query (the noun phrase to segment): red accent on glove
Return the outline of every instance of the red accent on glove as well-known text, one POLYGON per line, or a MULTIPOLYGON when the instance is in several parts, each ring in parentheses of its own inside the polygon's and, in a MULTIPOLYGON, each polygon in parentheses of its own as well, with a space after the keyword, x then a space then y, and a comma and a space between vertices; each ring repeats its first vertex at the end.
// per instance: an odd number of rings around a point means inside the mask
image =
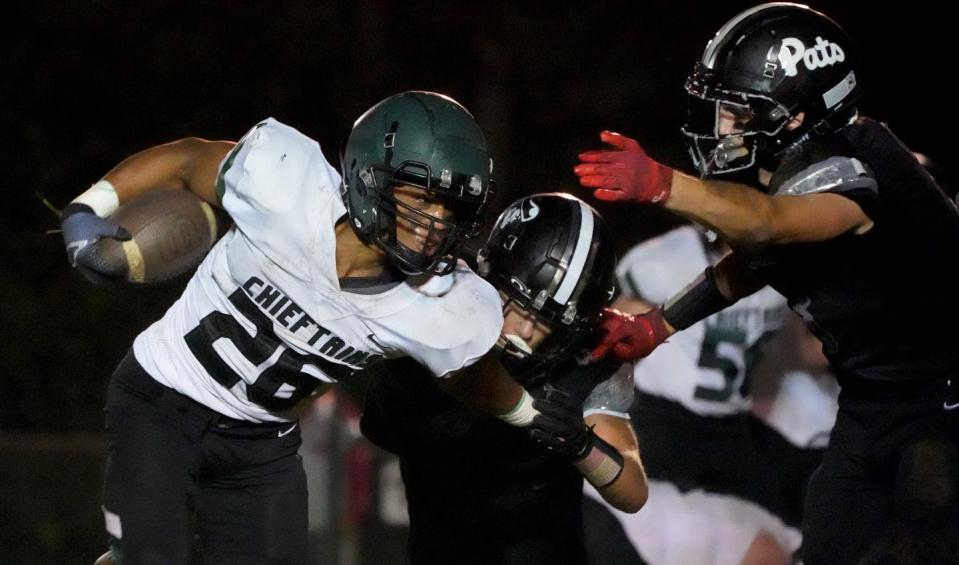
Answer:
POLYGON ((647 356, 660 344, 667 340, 670 334, 663 316, 662 308, 656 308, 647 312, 636 315, 631 315, 612 309, 604 309, 602 317, 601 327, 606 332, 601 341, 592 351, 592 358, 599 359, 611 351, 615 357, 625 362, 632 362, 647 356))
POLYGON ((625 200, 664 204, 670 195, 673 173, 672 169, 658 163, 648 156, 636 140, 604 129, 600 134, 600 140, 613 148, 588 151, 579 154, 580 163, 573 168, 581 185, 594 191, 594 195, 598 200, 613 201, 625 200))

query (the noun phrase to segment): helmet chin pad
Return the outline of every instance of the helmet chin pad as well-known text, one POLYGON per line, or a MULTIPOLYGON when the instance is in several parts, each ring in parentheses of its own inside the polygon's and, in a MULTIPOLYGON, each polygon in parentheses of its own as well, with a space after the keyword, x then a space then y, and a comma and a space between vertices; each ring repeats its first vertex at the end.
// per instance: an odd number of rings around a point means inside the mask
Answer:
POLYGON ((496 348, 501 363, 508 372, 521 383, 525 383, 543 374, 555 365, 578 357, 579 349, 585 349, 586 340, 591 332, 578 329, 558 328, 554 327, 552 332, 543 339, 536 347, 529 351, 505 336, 504 342, 496 344, 496 348))
POLYGON ((503 348, 515 352, 517 356, 526 356, 532 354, 533 350, 529 344, 522 338, 513 334, 501 334, 507 344, 503 348))

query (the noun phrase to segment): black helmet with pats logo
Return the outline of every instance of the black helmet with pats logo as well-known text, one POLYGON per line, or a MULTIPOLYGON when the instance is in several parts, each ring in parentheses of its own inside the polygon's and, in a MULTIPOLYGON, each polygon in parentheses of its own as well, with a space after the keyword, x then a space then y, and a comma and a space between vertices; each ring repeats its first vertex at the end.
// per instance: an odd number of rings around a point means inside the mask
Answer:
POLYGON ((450 272, 455 265, 455 256, 461 244, 479 232, 483 216, 493 198, 492 165, 485 136, 473 117, 463 106, 447 96, 426 91, 410 91, 391 96, 372 107, 355 122, 342 156, 342 195, 353 228, 362 241, 374 244, 384 250, 397 267, 409 274, 450 272), (438 217, 395 197, 394 191, 399 185, 422 188, 423 199, 442 204, 445 217, 438 217), (415 249, 403 244, 397 236, 398 225, 424 234, 423 239, 433 242, 429 249, 415 249))
POLYGON ((816 135, 830 133, 846 125, 855 115, 855 103, 861 94, 854 47, 851 38, 830 18, 804 5, 776 1, 745 10, 727 22, 707 45, 702 58, 686 81, 688 100, 688 118, 683 130, 692 159, 703 177, 749 168, 758 162, 764 167, 773 169, 784 151, 816 135), (799 127, 788 126, 801 113, 805 114, 799 127))

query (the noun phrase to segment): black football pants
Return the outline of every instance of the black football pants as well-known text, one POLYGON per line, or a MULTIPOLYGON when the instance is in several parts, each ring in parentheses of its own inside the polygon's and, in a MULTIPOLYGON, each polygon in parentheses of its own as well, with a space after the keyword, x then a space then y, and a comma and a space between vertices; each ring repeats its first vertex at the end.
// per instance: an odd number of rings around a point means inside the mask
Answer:
POLYGON ((804 525, 803 560, 806 565, 959 564, 959 393, 956 389, 959 382, 942 382, 923 390, 891 397, 844 390, 840 397, 840 409, 822 465, 813 475, 807 493, 804 525))
POLYGON ((256 424, 226 418, 154 380, 137 363, 131 351, 121 363, 110 382, 105 411, 110 441, 105 476, 103 508, 110 540, 123 565, 175 565, 189 563, 193 552, 199 551, 206 565, 303 564, 306 558, 307 520, 307 493, 305 475, 299 455, 300 430, 294 423, 256 424), (199 535, 199 544, 194 543, 192 512, 199 535))

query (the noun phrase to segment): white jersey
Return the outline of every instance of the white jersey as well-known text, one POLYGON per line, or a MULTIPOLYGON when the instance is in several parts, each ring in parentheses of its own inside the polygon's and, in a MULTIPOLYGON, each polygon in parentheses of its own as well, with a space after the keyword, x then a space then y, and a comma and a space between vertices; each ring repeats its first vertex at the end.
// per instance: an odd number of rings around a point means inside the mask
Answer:
MULTIPOLYGON (((713 416, 739 413, 749 410, 747 378, 755 354, 764 341, 781 326, 788 309, 784 297, 767 287, 726 309, 672 336, 649 355, 635 365, 635 383, 638 390, 675 401, 697 414, 713 416)), ((626 295, 640 298, 653 304, 661 304, 702 273, 717 257, 711 257, 699 232, 694 227, 684 226, 638 245, 628 252, 619 263, 617 270, 620 286, 626 295)))
POLYGON ((777 393, 767 403, 766 409, 762 413, 757 415, 765 424, 775 430, 792 444, 800 448, 825 448, 828 444, 830 434, 835 422, 838 411, 839 385, 831 375, 815 375, 801 369, 790 369, 781 375, 777 393))
POLYGON ((609 505, 591 485, 584 483, 584 493, 600 503, 620 522, 627 537, 644 562, 654 565, 737 565, 741 563, 756 536, 764 532, 773 537, 779 546, 789 555, 798 550, 802 540, 800 531, 784 523, 777 517, 758 505, 736 497, 708 492, 698 489, 682 492, 673 483, 652 480, 648 481, 648 499, 642 510, 634 514, 624 513, 609 505))
POLYGON ((147 372, 159 382, 229 417, 257 422, 293 420, 292 406, 324 383, 334 382, 378 359, 411 356, 440 377, 470 364, 490 350, 500 333, 503 320, 498 292, 461 263, 451 275, 429 277, 418 287, 405 282, 376 295, 342 291, 337 277, 335 224, 347 212, 339 194, 340 177, 314 140, 270 118, 253 127, 221 164, 218 182, 222 205, 236 223, 213 248, 178 299, 162 318, 135 338, 134 355, 147 372))

